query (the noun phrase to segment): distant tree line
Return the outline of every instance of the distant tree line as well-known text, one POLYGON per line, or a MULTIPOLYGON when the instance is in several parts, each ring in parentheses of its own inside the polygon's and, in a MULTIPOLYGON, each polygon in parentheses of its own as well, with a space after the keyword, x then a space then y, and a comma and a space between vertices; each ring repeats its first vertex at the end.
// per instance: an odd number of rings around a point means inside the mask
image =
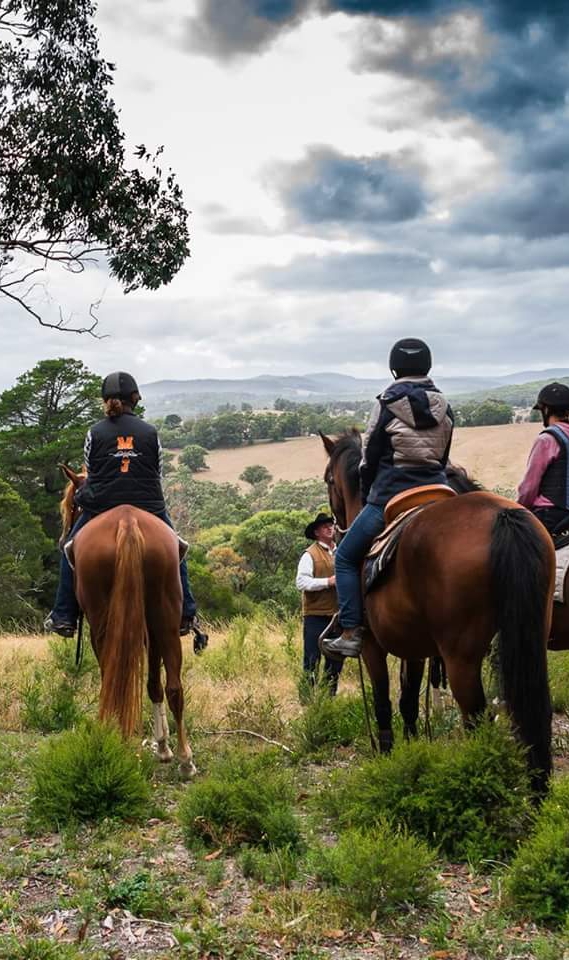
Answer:
POLYGON ((480 402, 472 401, 456 402, 454 406, 455 424, 462 427, 506 424, 513 422, 514 412, 512 406, 500 400, 488 399, 480 402))

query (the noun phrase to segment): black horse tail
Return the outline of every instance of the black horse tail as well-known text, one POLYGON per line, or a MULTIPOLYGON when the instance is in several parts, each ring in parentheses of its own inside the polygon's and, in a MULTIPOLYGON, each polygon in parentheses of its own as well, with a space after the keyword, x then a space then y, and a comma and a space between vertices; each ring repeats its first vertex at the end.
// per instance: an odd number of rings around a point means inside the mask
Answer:
POLYGON ((552 583, 552 560, 548 546, 529 513, 522 509, 501 509, 493 524, 491 543, 491 574, 498 643, 498 666, 501 695, 506 704, 518 736, 527 747, 533 787, 540 793, 545 791, 551 770, 551 724, 552 714, 547 671, 547 645, 552 583))

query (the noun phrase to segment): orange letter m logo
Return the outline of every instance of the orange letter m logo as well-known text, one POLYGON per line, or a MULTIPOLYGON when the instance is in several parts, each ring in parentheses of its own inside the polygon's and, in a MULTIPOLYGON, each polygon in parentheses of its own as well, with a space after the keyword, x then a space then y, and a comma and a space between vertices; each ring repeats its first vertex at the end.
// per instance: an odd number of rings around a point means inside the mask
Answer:
POLYGON ((125 437, 117 436, 117 450, 119 451, 134 450, 134 438, 131 436, 125 437))

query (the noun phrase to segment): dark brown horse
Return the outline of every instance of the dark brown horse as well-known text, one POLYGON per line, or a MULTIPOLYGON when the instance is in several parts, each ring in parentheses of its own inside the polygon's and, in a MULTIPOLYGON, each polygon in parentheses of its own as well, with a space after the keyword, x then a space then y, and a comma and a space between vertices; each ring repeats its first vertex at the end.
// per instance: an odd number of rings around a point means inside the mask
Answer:
MULTIPOLYGON (((551 630, 548 644, 549 649, 557 651, 569 649, 569 577, 567 577, 564 586, 564 603, 554 603, 551 630)), ((462 494, 482 490, 483 488, 477 481, 470 477, 464 469, 459 467, 453 467, 449 472, 448 478, 450 484, 457 493, 462 494)))
MULTIPOLYGON (((159 759, 166 763, 174 758, 168 743, 169 734, 161 675, 162 662, 166 673, 166 696, 177 726, 178 755, 183 773, 190 776, 195 770, 183 720, 184 698, 181 680, 182 653, 179 629, 182 605, 182 596, 179 570, 180 552, 178 537, 163 521, 149 513, 130 506, 118 506, 95 517, 74 536, 71 551, 77 599, 89 622, 92 645, 101 669, 100 719, 116 718, 124 735, 130 736, 141 727, 142 691, 145 658, 148 653, 148 694, 153 704, 154 735, 159 759)), ((64 496, 61 509, 64 539, 71 527, 74 517, 73 493, 85 479, 68 468, 63 468, 70 481, 64 496)))
MULTIPOLYGON (((497 634, 500 692, 521 740, 528 748, 528 757, 536 789, 544 790, 551 768, 551 710, 547 673, 546 646, 550 628, 555 561, 551 540, 542 525, 526 510, 501 497, 480 491, 429 505, 411 521, 402 534, 396 556, 381 585, 366 595, 365 607, 368 630, 362 653, 372 684, 381 751, 390 750, 393 740, 387 654, 393 654, 406 662, 401 709, 412 721, 425 658, 441 655, 447 670, 450 686, 466 725, 472 725, 486 707, 480 667, 497 634)), ((336 440, 322 437, 329 459, 325 474, 331 508, 341 528, 347 528, 361 509, 359 478, 361 436, 355 429, 336 440)))

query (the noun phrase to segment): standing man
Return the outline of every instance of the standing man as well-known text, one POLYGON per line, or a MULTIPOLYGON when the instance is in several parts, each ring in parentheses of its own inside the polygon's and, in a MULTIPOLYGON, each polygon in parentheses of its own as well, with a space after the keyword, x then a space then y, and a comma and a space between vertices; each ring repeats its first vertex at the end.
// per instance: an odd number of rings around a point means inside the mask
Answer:
MULTIPOLYGON (((303 669, 310 685, 315 686, 320 659, 318 639, 338 609, 337 597, 335 584, 334 561, 335 548, 333 518, 320 512, 315 519, 305 529, 306 538, 315 542, 301 555, 297 572, 296 585, 303 595, 302 605, 303 615, 303 669)), ((332 696, 337 692, 338 680, 344 661, 333 660, 325 657, 324 675, 332 696)))
POLYGON ((529 456, 526 473, 518 489, 518 502, 533 512, 552 534, 555 530, 565 529, 569 524, 569 387, 561 383, 554 382, 542 388, 533 409, 541 412, 544 429, 535 440, 529 456))

